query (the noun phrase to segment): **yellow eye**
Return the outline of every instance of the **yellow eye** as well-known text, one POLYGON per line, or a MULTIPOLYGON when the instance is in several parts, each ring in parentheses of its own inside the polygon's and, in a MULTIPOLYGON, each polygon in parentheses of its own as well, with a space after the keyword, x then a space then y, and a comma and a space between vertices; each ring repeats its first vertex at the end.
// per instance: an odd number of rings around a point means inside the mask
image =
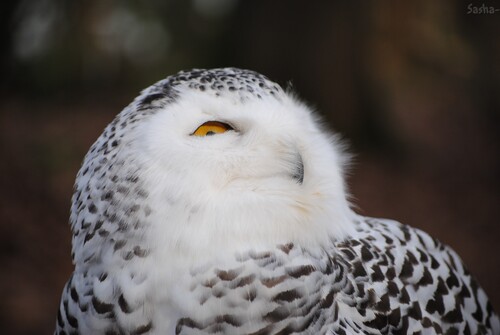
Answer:
POLYGON ((221 122, 215 121, 208 121, 198 127, 191 135, 203 137, 204 136, 209 136, 217 134, 223 133, 229 130, 233 130, 233 128, 227 124, 221 122))

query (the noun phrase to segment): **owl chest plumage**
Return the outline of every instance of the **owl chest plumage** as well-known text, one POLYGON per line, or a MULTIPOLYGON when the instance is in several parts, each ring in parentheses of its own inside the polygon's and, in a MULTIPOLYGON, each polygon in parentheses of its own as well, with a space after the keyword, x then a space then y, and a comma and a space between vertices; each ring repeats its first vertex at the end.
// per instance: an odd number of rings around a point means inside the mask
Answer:
POLYGON ((105 272, 84 278, 76 273, 68 284, 66 299, 68 307, 61 319, 88 320, 88 327, 102 327, 101 331, 121 333, 196 334, 218 333, 225 334, 377 334, 418 333, 443 334, 450 330, 462 333, 488 333, 487 327, 499 322, 486 302, 484 293, 467 273, 454 252, 430 238, 427 234, 396 223, 369 219, 357 222, 358 236, 315 248, 305 248, 291 243, 279 245, 272 249, 243 251, 225 258, 191 267, 170 269, 177 272, 170 279, 167 271, 140 272, 141 264, 129 264, 126 271, 105 272), (80 290, 86 288, 88 296, 80 290))

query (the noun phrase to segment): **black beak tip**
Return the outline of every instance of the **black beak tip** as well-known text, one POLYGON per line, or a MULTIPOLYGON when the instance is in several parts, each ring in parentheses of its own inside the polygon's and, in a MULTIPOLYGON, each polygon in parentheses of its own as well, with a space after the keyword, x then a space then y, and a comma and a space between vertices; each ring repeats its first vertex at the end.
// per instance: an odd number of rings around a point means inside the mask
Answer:
POLYGON ((304 166, 302 158, 300 154, 298 156, 297 164, 295 172, 292 176, 299 184, 302 184, 304 179, 304 166))

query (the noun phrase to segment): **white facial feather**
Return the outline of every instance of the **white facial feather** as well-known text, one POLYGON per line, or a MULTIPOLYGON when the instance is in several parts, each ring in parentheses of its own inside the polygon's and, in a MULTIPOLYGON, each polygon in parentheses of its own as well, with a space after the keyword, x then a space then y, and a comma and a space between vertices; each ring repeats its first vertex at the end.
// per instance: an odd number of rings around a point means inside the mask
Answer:
POLYGON ((141 169, 141 179, 147 184, 149 205, 153 208, 150 231, 152 241, 160 248, 166 248, 164 256, 171 258, 172 247, 182 256, 193 254, 196 258, 218 251, 226 252, 252 246, 270 247, 279 243, 294 242, 308 244, 326 243, 330 235, 340 238, 352 230, 352 213, 348 206, 342 174, 342 154, 331 139, 319 130, 309 108, 281 90, 278 95, 242 102, 232 97, 215 97, 199 91, 185 90, 180 92, 179 99, 151 116, 126 135, 130 144, 118 154, 129 155, 132 151, 141 169), (220 121, 231 125, 235 130, 224 133, 205 137, 191 136, 195 129, 206 121, 220 121), (302 185, 292 178, 303 163, 304 175, 302 185))

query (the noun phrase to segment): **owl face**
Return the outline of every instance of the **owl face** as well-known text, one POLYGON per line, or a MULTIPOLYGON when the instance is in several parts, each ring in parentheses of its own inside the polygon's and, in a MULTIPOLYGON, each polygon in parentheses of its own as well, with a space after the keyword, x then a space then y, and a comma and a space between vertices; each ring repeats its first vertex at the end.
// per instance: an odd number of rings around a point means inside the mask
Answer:
MULTIPOLYGON (((230 69, 187 72, 159 83, 146 90, 114 120, 114 127, 120 127, 119 142, 115 153, 107 159, 108 164, 120 165, 137 179, 145 196, 140 202, 147 203, 148 217, 137 219, 146 221, 142 234, 165 255, 210 255, 211 250, 225 250, 261 246, 265 248, 281 243, 298 242, 304 244, 327 241, 332 237, 340 237, 349 231, 352 214, 347 203, 342 174, 343 155, 334 141, 320 130, 310 109, 265 77, 249 71, 230 69)), ((87 155, 87 161, 103 160, 95 150, 87 155)), ((123 206, 118 199, 113 206, 123 206)), ((109 136, 109 127, 103 136, 109 136)))
POLYGON ((269 98, 265 100, 259 99, 243 102, 227 97, 216 97, 196 91, 188 91, 182 93, 178 103, 174 103, 152 117, 144 125, 144 129, 138 142, 143 144, 142 151, 157 168, 159 173, 169 177, 172 182, 176 181, 178 191, 190 196, 196 194, 211 197, 215 194, 248 195, 252 194, 258 196, 271 191, 278 192, 282 191, 295 192, 302 190, 309 181, 304 179, 305 174, 303 152, 307 144, 307 133, 311 131, 306 115, 290 101, 285 102, 285 96, 280 99, 269 98))

